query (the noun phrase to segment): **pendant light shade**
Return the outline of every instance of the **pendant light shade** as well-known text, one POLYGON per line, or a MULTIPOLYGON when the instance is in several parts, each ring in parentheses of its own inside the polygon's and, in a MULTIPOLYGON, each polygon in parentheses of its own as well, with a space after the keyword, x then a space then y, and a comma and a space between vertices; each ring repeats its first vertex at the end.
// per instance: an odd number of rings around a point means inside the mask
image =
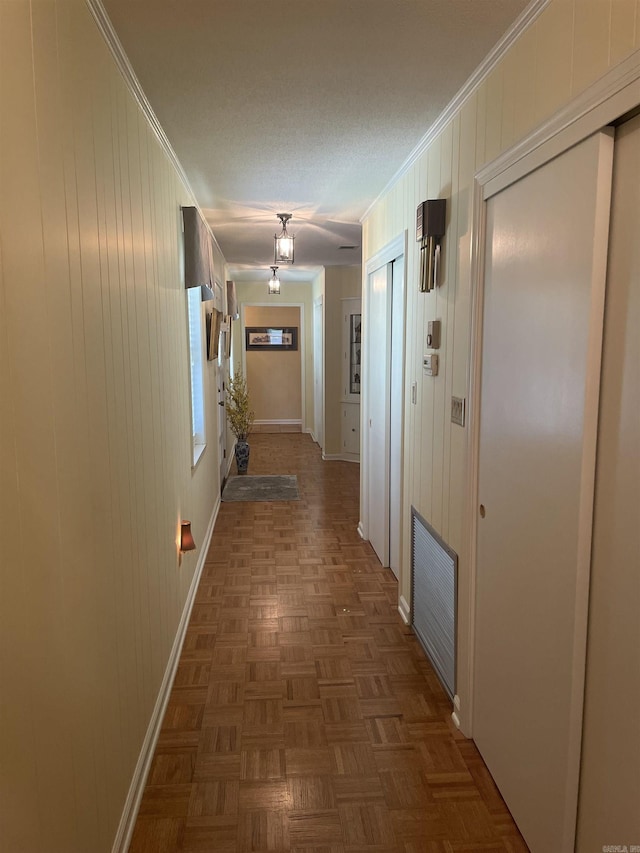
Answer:
POLYGON ((272 266, 270 267, 273 272, 272 276, 268 282, 268 291, 269 295, 280 295, 280 280, 277 275, 278 266, 272 266))
POLYGON ((274 264, 294 264, 294 241, 295 237, 287 232, 287 223, 293 216, 287 213, 280 213, 276 216, 281 220, 282 226, 282 230, 280 234, 274 235, 275 248, 274 251, 274 264))

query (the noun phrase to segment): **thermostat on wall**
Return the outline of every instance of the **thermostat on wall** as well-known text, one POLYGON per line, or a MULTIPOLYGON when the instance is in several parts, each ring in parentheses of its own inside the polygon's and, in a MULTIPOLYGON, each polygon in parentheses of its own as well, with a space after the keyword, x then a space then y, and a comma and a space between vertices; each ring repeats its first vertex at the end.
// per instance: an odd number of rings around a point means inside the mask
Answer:
POLYGON ((436 376, 438 373, 438 368, 439 360, 438 355, 435 354, 423 355, 423 371, 427 374, 425 375, 436 376))

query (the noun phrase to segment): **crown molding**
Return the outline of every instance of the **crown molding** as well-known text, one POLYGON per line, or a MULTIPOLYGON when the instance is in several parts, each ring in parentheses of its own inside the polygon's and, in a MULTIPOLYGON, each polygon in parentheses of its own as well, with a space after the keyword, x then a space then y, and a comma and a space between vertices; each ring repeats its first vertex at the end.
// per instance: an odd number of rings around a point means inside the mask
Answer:
POLYGON ((198 203, 188 178, 171 144, 149 102, 111 22, 101 0, 85 0, 87 6, 123 77, 130 92, 155 135, 163 150, 184 186, 192 198, 218 250, 223 254, 217 240, 198 203))
POLYGON ((533 0, 496 44, 431 126, 407 158, 370 205, 360 219, 361 224, 365 221, 379 202, 424 153, 446 126, 461 109, 465 103, 489 75, 520 36, 538 17, 551 0, 533 0))

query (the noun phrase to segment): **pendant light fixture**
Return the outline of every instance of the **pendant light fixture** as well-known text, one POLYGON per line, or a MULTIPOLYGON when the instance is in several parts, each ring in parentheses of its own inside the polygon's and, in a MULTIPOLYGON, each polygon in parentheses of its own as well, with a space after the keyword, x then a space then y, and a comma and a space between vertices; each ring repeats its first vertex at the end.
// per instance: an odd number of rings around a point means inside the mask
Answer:
POLYGON ((280 295, 280 280, 277 275, 278 266, 271 266, 270 268, 273 272, 272 276, 268 282, 268 291, 269 295, 280 295))
POLYGON ((275 250, 274 251, 274 263, 279 264, 294 264, 294 241, 295 237, 287 232, 287 223, 293 216, 288 213, 278 213, 277 216, 280 220, 282 224, 282 230, 280 234, 274 235, 275 250))

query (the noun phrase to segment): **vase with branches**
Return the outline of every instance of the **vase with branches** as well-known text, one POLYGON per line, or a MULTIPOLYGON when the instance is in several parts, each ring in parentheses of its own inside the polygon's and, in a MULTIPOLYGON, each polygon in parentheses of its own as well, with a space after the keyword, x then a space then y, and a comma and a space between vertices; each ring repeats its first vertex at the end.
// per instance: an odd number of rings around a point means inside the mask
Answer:
POLYGON ((235 455, 238 474, 247 474, 250 448, 247 440, 252 428, 255 416, 250 406, 246 380, 241 370, 237 370, 231 379, 226 392, 225 407, 230 428, 236 437, 235 455))

